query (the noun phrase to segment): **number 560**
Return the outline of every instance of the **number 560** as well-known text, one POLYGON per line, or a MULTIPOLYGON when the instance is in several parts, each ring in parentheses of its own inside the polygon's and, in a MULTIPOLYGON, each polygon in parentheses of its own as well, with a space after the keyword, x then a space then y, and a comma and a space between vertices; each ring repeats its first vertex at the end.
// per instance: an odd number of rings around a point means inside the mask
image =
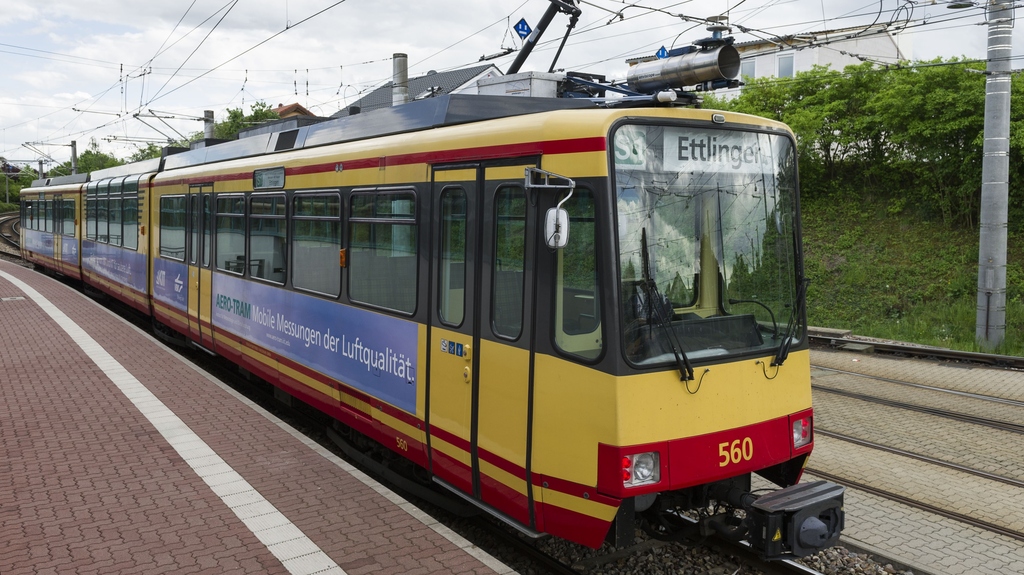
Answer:
POLYGON ((742 461, 748 461, 752 459, 753 455, 753 442, 750 437, 746 437, 741 440, 737 439, 730 443, 724 442, 719 444, 719 455, 721 459, 719 463, 719 467, 725 467, 731 463, 736 464, 742 461))

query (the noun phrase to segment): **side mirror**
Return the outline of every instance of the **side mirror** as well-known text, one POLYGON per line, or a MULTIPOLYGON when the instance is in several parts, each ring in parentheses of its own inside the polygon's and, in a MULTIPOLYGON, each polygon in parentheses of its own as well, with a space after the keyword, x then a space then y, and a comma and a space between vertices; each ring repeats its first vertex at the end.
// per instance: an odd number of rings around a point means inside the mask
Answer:
POLYGON ((546 245, 550 249, 562 249, 567 245, 569 234, 569 219, 567 211, 562 208, 551 208, 547 210, 545 217, 544 236, 546 245))

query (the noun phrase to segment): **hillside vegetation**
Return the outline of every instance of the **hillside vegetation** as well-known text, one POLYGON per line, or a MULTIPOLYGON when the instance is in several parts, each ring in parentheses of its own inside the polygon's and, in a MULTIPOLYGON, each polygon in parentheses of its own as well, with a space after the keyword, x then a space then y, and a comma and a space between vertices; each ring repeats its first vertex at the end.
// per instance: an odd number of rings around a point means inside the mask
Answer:
MULTIPOLYGON (((750 80, 739 98, 731 101, 708 100, 706 106, 767 116, 790 124, 798 138, 807 275, 812 282, 808 291, 808 312, 811 325, 850 329, 859 334, 975 351, 978 242, 983 144, 985 76, 967 70, 983 70, 984 63, 938 60, 884 70, 865 64, 840 71, 818 68, 789 80, 750 80)), ((1024 79, 1014 75, 1012 93, 1006 340, 996 353, 1024 356, 1024 204, 1024 131, 1024 79)))

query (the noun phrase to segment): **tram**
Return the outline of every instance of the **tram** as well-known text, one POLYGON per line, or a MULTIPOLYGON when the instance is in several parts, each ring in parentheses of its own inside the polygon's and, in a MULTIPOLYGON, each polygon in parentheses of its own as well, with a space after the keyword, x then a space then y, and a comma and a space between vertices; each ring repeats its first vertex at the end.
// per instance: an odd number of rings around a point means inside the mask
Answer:
POLYGON ((827 482, 798 483, 814 443, 795 139, 788 127, 763 118, 678 105, 675 88, 618 99, 445 95, 306 126, 274 131, 91 174, 81 182, 41 181, 23 193, 23 251, 28 260, 96 287, 151 317, 157 333, 224 358, 332 418, 332 434, 364 458, 455 494, 532 536, 550 534, 593 547, 631 544, 637 527, 666 540, 715 534, 746 540, 768 559, 806 555, 835 544, 843 527, 843 488, 827 482), (781 487, 768 494, 751 492, 752 473, 781 487))

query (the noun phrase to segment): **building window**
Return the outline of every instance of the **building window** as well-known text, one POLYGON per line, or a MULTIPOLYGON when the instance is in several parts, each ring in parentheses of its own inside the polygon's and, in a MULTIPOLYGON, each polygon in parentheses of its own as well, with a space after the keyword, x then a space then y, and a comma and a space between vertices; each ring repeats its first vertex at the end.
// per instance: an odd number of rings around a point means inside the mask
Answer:
POLYGON ((753 57, 749 59, 743 60, 741 62, 741 69, 740 73, 741 79, 750 78, 756 78, 756 61, 753 57))
POLYGON ((794 78, 794 57, 792 54, 778 55, 778 71, 777 78, 794 78))

